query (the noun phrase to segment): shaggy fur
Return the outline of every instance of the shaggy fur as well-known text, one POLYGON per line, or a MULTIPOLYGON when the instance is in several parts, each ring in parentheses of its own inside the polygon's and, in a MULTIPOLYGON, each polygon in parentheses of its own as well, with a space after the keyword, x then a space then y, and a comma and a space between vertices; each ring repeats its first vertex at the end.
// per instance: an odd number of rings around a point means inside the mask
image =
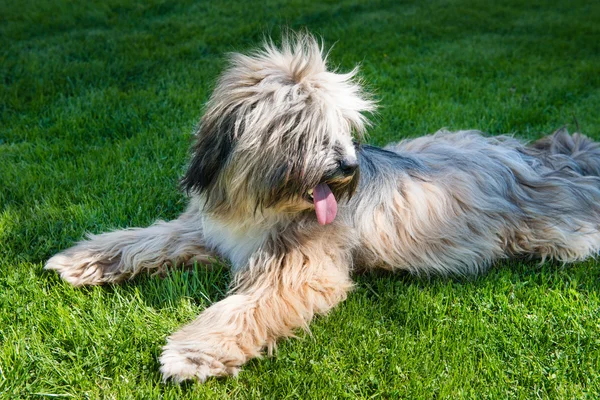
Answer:
POLYGON ((182 183, 191 198, 188 210, 172 222, 159 222, 149 228, 125 230, 94 236, 51 258, 46 265, 75 286, 112 283, 169 265, 202 263, 217 255, 230 260, 234 279, 230 296, 206 309, 196 320, 171 336, 160 357, 162 376, 178 381, 236 374, 247 360, 273 348, 277 339, 293 335, 295 328, 307 328, 314 315, 325 313, 345 298, 352 285, 350 274, 355 266, 401 270, 425 274, 472 274, 482 272, 498 259, 514 257, 576 261, 597 254, 600 244, 600 146, 580 134, 569 135, 564 129, 529 146, 510 136, 487 137, 476 131, 445 132, 401 142, 382 149, 353 142, 363 134, 367 122, 364 113, 375 109, 352 72, 344 74, 327 71, 323 49, 310 35, 299 35, 277 47, 270 43, 250 55, 235 54, 211 96, 199 127, 191 161, 182 183))

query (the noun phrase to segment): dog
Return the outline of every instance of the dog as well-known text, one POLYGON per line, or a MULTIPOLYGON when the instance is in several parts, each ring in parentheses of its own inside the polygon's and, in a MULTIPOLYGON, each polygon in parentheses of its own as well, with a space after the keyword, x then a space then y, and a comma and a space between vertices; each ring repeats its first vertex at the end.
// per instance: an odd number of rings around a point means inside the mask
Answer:
POLYGON ((362 143, 377 102, 364 89, 355 69, 345 74, 329 70, 323 44, 306 32, 287 36, 278 47, 269 40, 259 49, 246 55, 234 54, 216 86, 197 130, 189 166, 180 183, 191 199, 185 212, 171 222, 160 221, 151 226, 94 235, 48 260, 45 268, 57 271, 63 279, 76 286, 114 283, 169 266, 210 263, 216 256, 230 260, 232 280, 229 296, 209 307, 194 321, 169 337, 160 357, 162 377, 178 382, 190 379, 205 381, 208 377, 236 375, 244 363, 266 350, 271 354, 278 339, 292 336, 297 328, 306 329, 315 315, 324 314, 345 299, 352 286, 351 273, 355 268, 397 270, 426 275, 471 275, 483 272, 497 260, 513 258, 553 259, 568 263, 596 255, 600 247, 600 146, 578 132, 571 135, 564 129, 531 144, 506 135, 493 137, 475 131, 441 132, 379 148, 362 143))

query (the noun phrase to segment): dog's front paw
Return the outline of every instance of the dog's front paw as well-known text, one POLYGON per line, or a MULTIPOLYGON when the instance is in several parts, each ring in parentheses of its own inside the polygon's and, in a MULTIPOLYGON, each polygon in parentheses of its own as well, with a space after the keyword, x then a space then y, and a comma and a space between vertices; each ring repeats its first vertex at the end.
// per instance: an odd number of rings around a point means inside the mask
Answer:
POLYGON ((111 257, 101 253, 87 249, 85 245, 78 245, 54 256, 48 260, 44 268, 48 270, 53 270, 59 273, 62 279, 68 282, 74 286, 93 285, 97 285, 109 282, 117 282, 125 278, 128 275, 119 271, 120 262, 121 260, 119 255, 111 257))
POLYGON ((238 356, 228 356, 224 354, 216 355, 223 352, 216 352, 208 347, 197 344, 182 347, 181 344, 170 342, 164 349, 160 358, 161 366, 161 370, 164 380, 171 379, 177 383, 187 380, 197 380, 204 383, 208 377, 216 377, 237 376, 240 370, 241 361, 238 356))
POLYGON ((48 270, 54 270, 66 281, 75 286, 99 284, 102 280, 102 268, 88 257, 63 253, 59 253, 48 260, 44 268, 48 270))

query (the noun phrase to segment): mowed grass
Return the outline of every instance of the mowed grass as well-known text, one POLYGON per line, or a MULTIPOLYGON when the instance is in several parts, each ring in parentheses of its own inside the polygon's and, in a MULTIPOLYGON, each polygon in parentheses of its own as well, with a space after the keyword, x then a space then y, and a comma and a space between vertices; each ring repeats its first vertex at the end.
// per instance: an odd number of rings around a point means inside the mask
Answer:
POLYGON ((162 382, 157 359, 166 336, 227 293, 228 269, 215 264, 215 270, 174 271, 166 277, 142 277, 121 286, 74 289, 42 269, 45 260, 89 233, 150 224, 157 219, 174 219, 187 202, 176 186, 185 166, 191 133, 229 52, 253 49, 265 35, 280 36, 281 27, 307 28, 334 46, 329 61, 343 72, 360 63, 362 76, 381 104, 368 140, 376 145, 441 129, 477 128, 494 134, 510 132, 531 140, 566 124, 600 140, 600 3, 589 1, 367 1, 316 1, 208 2, 152 0, 91 1, 23 0, 0 4, 0 396, 5 399, 59 397, 128 399, 282 398, 453 398, 600 398, 600 265, 593 260, 574 265, 503 263, 484 276, 461 280, 375 273, 356 276, 356 288, 345 303, 312 324, 311 335, 300 333, 300 340, 281 341, 276 357, 248 362, 238 378, 177 385, 162 382))

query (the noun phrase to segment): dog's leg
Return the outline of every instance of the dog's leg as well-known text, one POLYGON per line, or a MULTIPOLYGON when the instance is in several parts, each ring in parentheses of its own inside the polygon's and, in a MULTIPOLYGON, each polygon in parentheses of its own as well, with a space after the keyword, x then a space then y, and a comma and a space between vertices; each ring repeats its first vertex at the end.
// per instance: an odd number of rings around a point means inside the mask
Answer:
POLYGON ((175 220, 168 222, 160 221, 147 228, 128 229, 91 236, 86 240, 56 255, 47 261, 45 268, 57 271, 63 279, 76 286, 119 282, 140 272, 156 270, 167 264, 174 265, 209 262, 214 255, 204 247, 201 224, 196 210, 190 209, 175 220))
POLYGON ((212 376, 236 375, 240 366, 251 358, 259 356, 265 347, 271 352, 278 338, 292 336, 295 328, 307 328, 314 315, 325 313, 344 299, 352 284, 349 275, 349 263, 348 255, 336 252, 335 248, 327 246, 323 240, 319 245, 293 249, 281 254, 270 254, 254 255, 247 270, 236 279, 238 284, 232 295, 206 309, 195 321, 181 329, 170 337, 161 357, 161 370, 165 379, 170 378, 178 382, 189 379, 196 379, 203 381, 212 376))

